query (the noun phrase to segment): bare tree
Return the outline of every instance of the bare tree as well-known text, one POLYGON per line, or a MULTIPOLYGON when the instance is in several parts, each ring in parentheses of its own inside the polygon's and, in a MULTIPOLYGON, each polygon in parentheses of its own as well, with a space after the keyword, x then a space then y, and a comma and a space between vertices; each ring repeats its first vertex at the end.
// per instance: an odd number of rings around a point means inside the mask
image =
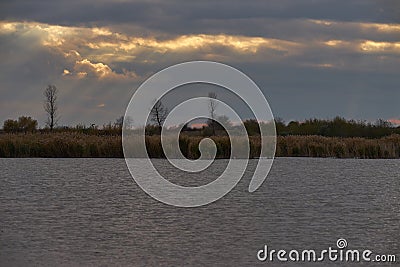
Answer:
POLYGON ((121 117, 117 118, 114 124, 114 126, 120 129, 122 129, 124 126, 124 129, 129 129, 131 128, 133 123, 133 119, 129 116, 119 116, 121 117))
POLYGON ((51 131, 57 124, 58 119, 58 115, 57 111, 58 109, 57 96, 57 89, 55 85, 48 85, 44 92, 44 98, 45 96, 44 104, 44 108, 48 116, 46 124, 50 129, 51 131))
POLYGON ((209 92, 208 95, 209 99, 209 103, 208 106, 211 120, 209 120, 209 125, 210 127, 211 125, 213 137, 214 136, 216 135, 215 128, 215 121, 216 115, 215 111, 217 106, 217 103, 215 99, 217 99, 217 94, 214 92, 209 92))
POLYGON ((168 113, 168 109, 163 106, 162 102, 158 100, 153 107, 150 114, 151 117, 150 120, 155 123, 158 127, 159 128, 159 132, 161 135, 162 126, 167 117, 168 113))
POLYGON ((114 124, 114 126, 118 128, 118 129, 122 129, 123 126, 124 116, 119 116, 121 117, 117 118, 114 124))

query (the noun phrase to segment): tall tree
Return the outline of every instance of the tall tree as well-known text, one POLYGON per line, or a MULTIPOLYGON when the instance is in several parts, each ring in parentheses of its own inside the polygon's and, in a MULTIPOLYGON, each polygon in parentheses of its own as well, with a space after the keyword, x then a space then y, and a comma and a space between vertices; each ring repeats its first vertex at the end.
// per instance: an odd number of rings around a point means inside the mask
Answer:
POLYGON ((51 132, 56 125, 57 125, 58 119, 58 112, 57 114, 58 109, 57 94, 58 93, 57 89, 55 85, 48 85, 44 92, 44 98, 45 96, 44 104, 44 108, 47 114, 47 120, 46 125, 50 128, 51 132))
POLYGON ((151 117, 150 120, 157 125, 157 126, 161 135, 162 126, 167 117, 168 113, 168 109, 163 106, 162 102, 158 100, 153 107, 150 114, 151 117))
POLYGON ((215 121, 216 115, 215 111, 217 106, 217 103, 215 99, 217 99, 217 94, 214 92, 209 92, 208 95, 209 99, 209 103, 208 105, 210 116, 209 125, 210 127, 211 125, 213 137, 214 136, 216 135, 215 126, 215 121))

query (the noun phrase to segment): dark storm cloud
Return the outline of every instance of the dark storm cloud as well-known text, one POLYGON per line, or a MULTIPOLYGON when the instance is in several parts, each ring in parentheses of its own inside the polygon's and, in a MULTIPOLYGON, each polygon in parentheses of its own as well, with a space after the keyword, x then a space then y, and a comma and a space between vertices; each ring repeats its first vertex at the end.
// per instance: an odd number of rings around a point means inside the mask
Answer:
POLYGON ((193 60, 212 60, 226 63, 238 68, 250 76, 265 93, 276 116, 288 119, 302 119, 312 117, 331 117, 337 115, 353 118, 367 119, 400 117, 397 101, 400 97, 398 72, 400 68, 399 5, 397 1, 374 1, 370 0, 340 1, 327 0, 279 1, 163 1, 159 0, 130 2, 126 1, 61 1, 39 0, 0 2, 0 19, 3 23, 0 33, 0 119, 30 114, 44 121, 42 106, 42 90, 49 83, 55 83, 60 89, 62 120, 63 124, 92 123, 101 124, 113 120, 122 114, 130 96, 139 83, 157 71, 176 63, 193 60))
POLYGON ((345 24, 340 24, 333 27, 323 27, 308 20, 328 20, 342 22, 364 22, 393 23, 400 22, 400 15, 395 13, 400 9, 400 4, 395 1, 388 1, 358 0, 354 1, 336 0, 327 0, 315 1, 311 0, 293 1, 286 0, 268 1, 241 1, 237 0, 207 1, 164 1, 160 0, 148 1, 62 1, 40 0, 38 1, 9 1, 0 3, 0 20, 19 21, 34 21, 57 25, 78 26, 104 26, 130 34, 145 36, 156 36, 160 38, 168 38, 185 34, 225 34, 255 36, 265 36, 271 38, 280 38, 288 40, 301 39, 350 39, 354 38, 393 41, 394 36, 384 32, 375 32, 368 29, 361 31, 357 25, 345 24))
POLYGON ((400 20, 398 12, 399 4, 394 1, 383 1, 361 0, 352 1, 340 0, 327 0, 315 1, 311 0, 293 1, 286 0, 266 1, 243 1, 239 0, 205 1, 102 1, 61 1, 41 0, 37 1, 10 1, 1 3, 0 20, 29 20, 52 24, 71 25, 105 25, 123 23, 135 24, 145 28, 179 34, 190 33, 201 30, 207 32, 214 28, 203 29, 208 20, 215 20, 215 25, 218 30, 218 21, 235 20, 242 20, 258 18, 299 19, 319 19, 345 21, 395 22, 400 20))

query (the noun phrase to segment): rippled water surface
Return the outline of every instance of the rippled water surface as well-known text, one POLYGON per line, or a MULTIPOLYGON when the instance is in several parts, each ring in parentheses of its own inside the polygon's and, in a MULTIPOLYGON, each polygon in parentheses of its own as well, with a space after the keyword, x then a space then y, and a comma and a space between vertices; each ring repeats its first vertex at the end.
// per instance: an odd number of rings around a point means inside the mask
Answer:
MULTIPOLYGON (((265 244, 272 249, 311 249, 320 250, 335 247, 337 238, 345 238, 350 249, 368 249, 381 254, 396 254, 400 262, 400 160, 373 160, 290 158, 280 158, 275 160, 270 174, 262 186, 251 195, 247 190, 251 175, 250 171, 230 193, 216 202, 199 208, 177 208, 160 203, 151 198, 139 188, 131 178, 123 159, 0 159, 0 266, 30 265, 103 266, 114 265, 137 266, 149 265, 166 266, 190 265, 203 266, 253 266, 257 264, 271 266, 271 262, 258 262, 256 254, 265 244)), ((207 174, 186 176, 174 172, 162 159, 155 162, 174 182, 192 185, 209 183, 213 175, 207 174)), ((227 164, 223 159, 214 163, 214 170, 222 169, 227 164)))

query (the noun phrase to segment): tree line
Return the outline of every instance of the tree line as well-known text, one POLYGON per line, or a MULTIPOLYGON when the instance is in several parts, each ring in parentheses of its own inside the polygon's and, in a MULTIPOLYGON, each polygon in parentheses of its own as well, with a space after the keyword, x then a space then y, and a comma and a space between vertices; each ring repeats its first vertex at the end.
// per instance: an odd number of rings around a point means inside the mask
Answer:
POLYGON ((332 119, 309 119, 303 122, 292 121, 286 124, 281 120, 277 119, 275 123, 278 135, 284 136, 293 135, 313 135, 329 137, 354 137, 379 138, 395 134, 400 134, 400 126, 395 126, 391 123, 385 120, 380 119, 373 123, 371 122, 351 120, 347 120, 341 117, 336 117, 332 119))
MULTIPOLYGON (((293 121, 286 123, 281 120, 275 120, 275 125, 278 136, 313 136, 336 137, 349 137, 378 138, 389 136, 393 134, 400 134, 400 127, 396 127, 384 120, 379 120, 373 123, 362 121, 347 120, 341 117, 337 117, 333 119, 310 119, 303 122, 293 121)), ((3 124, 3 131, 6 133, 16 133, 53 132, 76 132, 91 135, 122 135, 123 116, 116 119, 115 122, 110 122, 99 127, 93 124, 89 125, 79 124, 75 126, 59 126, 52 129, 47 126, 39 130, 37 121, 29 116, 20 116, 17 120, 7 119, 3 124)), ((222 126, 215 121, 209 120, 202 128, 198 129, 192 128, 186 123, 182 128, 182 134, 192 136, 223 136, 227 135, 222 126)), ((250 119, 243 122, 249 136, 256 136, 260 135, 260 127, 267 127, 266 123, 260 123, 255 120, 250 119)), ((146 136, 159 135, 163 126, 155 119, 155 123, 146 125, 146 136)), ((220 121, 228 118, 219 118, 220 121)))
MULTIPOLYGON (((400 126, 396 127, 389 122, 381 119, 374 123, 363 121, 350 120, 340 117, 336 117, 332 119, 309 119, 302 122, 296 121, 291 121, 287 124, 281 119, 276 119, 275 122, 276 131, 278 136, 295 136, 299 135, 307 136, 311 135, 329 137, 352 137, 379 138, 395 134, 400 134, 400 126)), ((44 129, 38 129, 38 121, 29 116, 22 116, 15 120, 11 119, 5 120, 3 124, 3 131, 6 133, 30 133, 38 131, 76 132, 94 135, 121 135, 124 117, 122 116, 116 119, 114 123, 110 122, 100 127, 93 124, 89 126, 81 124, 72 127, 66 126, 58 126, 59 115, 58 110, 58 88, 54 85, 48 85, 43 92, 44 100, 43 106, 47 116, 46 125, 44 129)), ((182 128, 183 132, 192 136, 223 136, 227 134, 221 125, 216 121, 221 121, 230 122, 226 116, 219 116, 216 114, 217 102, 217 94, 211 91, 208 95, 210 100, 208 106, 210 117, 201 129, 195 129, 186 124, 182 128)), ((159 99, 155 103, 150 113, 149 121, 146 127, 146 135, 160 135, 165 121, 168 115, 168 110, 159 99)), ((253 119, 249 119, 242 121, 249 136, 255 136, 260 135, 260 128, 270 126, 263 122, 258 122, 253 119)), ((126 118, 125 125, 130 124, 129 118, 126 118)))

